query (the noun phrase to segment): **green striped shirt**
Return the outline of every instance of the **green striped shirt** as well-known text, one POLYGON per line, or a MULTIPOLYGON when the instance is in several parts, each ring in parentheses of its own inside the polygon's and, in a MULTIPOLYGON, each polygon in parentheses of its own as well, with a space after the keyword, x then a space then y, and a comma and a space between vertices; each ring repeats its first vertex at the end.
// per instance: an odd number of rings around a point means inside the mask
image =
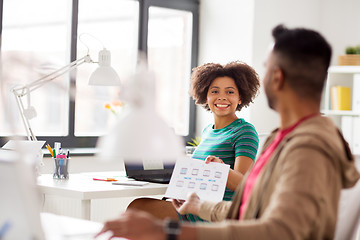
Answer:
MULTIPOLYGON (((221 129, 213 129, 214 124, 211 124, 204 129, 202 135, 202 139, 199 145, 194 152, 192 156, 193 159, 205 160, 207 156, 212 155, 220 158, 225 164, 229 164, 232 169, 234 168, 235 158, 239 156, 245 156, 255 160, 259 142, 258 135, 253 125, 240 118, 236 120, 227 126, 221 129)), ((223 200, 228 201, 232 199, 234 192, 227 188, 226 188, 223 200)), ((186 217, 188 221, 193 222, 202 220, 196 216, 188 214, 186 217)), ((182 216, 183 219, 186 216, 182 216)))

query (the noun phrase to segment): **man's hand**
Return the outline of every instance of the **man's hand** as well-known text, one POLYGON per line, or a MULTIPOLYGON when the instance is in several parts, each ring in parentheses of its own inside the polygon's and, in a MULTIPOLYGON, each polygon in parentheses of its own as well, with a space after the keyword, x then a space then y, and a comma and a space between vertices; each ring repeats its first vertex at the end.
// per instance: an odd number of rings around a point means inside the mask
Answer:
POLYGON ((122 237, 134 240, 165 240, 166 236, 163 228, 163 224, 161 220, 156 219, 150 215, 144 212, 135 210, 128 210, 119 217, 119 218, 111 221, 107 221, 104 225, 102 229, 95 237, 97 237, 102 234, 106 232, 111 231, 112 235, 110 239, 114 237, 122 237))
POLYGON ((202 202, 196 193, 192 193, 189 195, 188 196, 186 201, 173 199, 172 202, 175 208, 179 213, 183 215, 186 214, 191 214, 198 215, 199 213, 200 207, 202 202))

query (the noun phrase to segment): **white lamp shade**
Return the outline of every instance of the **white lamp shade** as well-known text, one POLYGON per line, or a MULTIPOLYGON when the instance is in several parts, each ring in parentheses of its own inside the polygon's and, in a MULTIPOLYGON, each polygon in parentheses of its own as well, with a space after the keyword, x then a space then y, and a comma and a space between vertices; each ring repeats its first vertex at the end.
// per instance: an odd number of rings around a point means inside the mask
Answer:
POLYGON ((101 159, 117 160, 121 159, 135 163, 141 163, 154 160, 160 160, 164 163, 174 163, 180 157, 185 156, 184 145, 180 137, 176 135, 172 129, 154 112, 146 108, 136 108, 132 109, 118 121, 113 130, 107 135, 99 139, 98 146, 101 151, 101 159))
POLYGON ((92 74, 89 79, 89 85, 104 86, 116 86, 120 85, 120 79, 118 75, 115 70, 111 67, 111 54, 109 50, 103 49, 103 50, 99 52, 99 66, 92 74))
POLYGON ((116 86, 120 85, 120 78, 112 67, 100 66, 93 72, 89 79, 89 85, 102 86, 116 86))

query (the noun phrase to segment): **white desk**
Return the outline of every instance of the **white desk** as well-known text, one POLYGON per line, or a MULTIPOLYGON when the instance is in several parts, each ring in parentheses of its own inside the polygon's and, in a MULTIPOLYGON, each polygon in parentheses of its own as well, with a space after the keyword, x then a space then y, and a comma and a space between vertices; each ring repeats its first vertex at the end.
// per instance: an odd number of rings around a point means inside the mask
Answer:
MULTIPOLYGON (((61 240, 65 239, 72 240, 70 239, 77 240, 81 239, 85 240, 94 239, 94 237, 102 228, 103 224, 80 219, 62 216, 46 213, 41 213, 42 229, 46 240, 61 240)), ((100 235, 96 240, 104 240, 109 238, 112 235, 105 233, 104 235, 100 235)), ((119 240, 127 240, 124 238, 112 238, 119 240)))
POLYGON ((160 184, 152 183, 142 186, 132 186, 114 185, 110 182, 99 181, 95 181, 91 178, 100 176, 115 177, 125 177, 125 172, 117 172, 117 175, 113 172, 105 173, 90 173, 70 174, 69 180, 56 180, 52 178, 52 174, 44 174, 38 177, 38 184, 40 192, 43 197, 43 211, 67 216, 80 218, 89 220, 93 220, 91 216, 91 212, 93 201, 97 199, 120 198, 137 197, 144 196, 161 195, 165 194, 167 188, 167 184, 160 184))

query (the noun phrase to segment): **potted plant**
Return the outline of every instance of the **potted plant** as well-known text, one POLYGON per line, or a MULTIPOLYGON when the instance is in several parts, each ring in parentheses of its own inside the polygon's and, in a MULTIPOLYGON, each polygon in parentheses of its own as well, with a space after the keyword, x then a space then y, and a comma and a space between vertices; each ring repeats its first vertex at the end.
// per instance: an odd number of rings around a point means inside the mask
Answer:
POLYGON ((346 47, 345 51, 345 55, 342 55, 338 56, 338 64, 341 65, 360 65, 360 45, 355 45, 357 46, 350 46, 346 47))
POLYGON ((187 142, 188 145, 186 147, 186 154, 188 155, 192 155, 196 148, 200 143, 201 141, 201 137, 197 137, 199 136, 196 137, 191 139, 191 141, 187 142))

